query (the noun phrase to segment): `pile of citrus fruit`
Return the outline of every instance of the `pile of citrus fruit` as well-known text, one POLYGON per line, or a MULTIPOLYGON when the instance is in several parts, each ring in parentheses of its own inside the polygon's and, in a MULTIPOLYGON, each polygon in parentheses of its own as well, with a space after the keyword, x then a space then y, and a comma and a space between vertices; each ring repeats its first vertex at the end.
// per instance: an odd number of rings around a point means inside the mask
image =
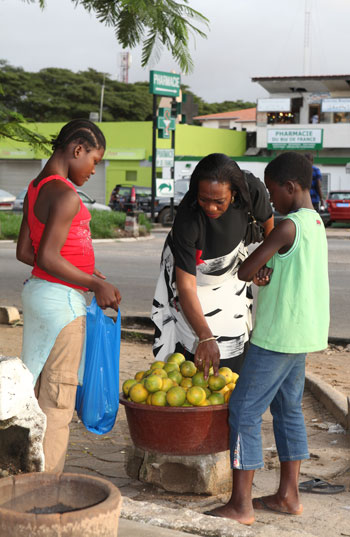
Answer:
POLYGON ((149 370, 137 372, 134 378, 126 380, 122 387, 124 395, 128 400, 138 403, 159 406, 185 407, 217 405, 228 403, 231 394, 239 376, 227 367, 220 367, 218 376, 214 376, 212 368, 210 369, 208 378, 204 379, 204 373, 198 370, 192 361, 186 361, 182 353, 173 353, 166 362, 156 361, 152 363, 149 370))

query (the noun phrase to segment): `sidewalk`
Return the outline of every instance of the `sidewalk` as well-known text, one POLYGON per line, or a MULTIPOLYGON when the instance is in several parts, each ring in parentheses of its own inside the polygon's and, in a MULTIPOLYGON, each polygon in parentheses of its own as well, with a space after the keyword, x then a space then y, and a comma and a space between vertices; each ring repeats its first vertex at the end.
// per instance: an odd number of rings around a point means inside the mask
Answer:
MULTIPOLYGON (((132 444, 125 416, 124 406, 120 406, 115 427, 110 433, 101 437, 89 433, 75 417, 73 424, 65 471, 87 473, 104 477, 117 485, 124 497, 120 525, 119 537, 184 537, 184 533, 192 535, 224 537, 247 535, 258 536, 307 536, 328 537, 338 535, 350 535, 350 449, 349 434, 345 435, 337 420, 306 390, 304 400, 304 409, 311 459, 302 463, 301 481, 315 477, 346 486, 346 492, 332 496, 303 494, 304 513, 302 517, 288 517, 266 512, 257 512, 256 523, 249 529, 234 522, 205 516, 201 513, 227 500, 227 494, 218 497, 174 494, 141 482, 128 476, 125 470, 126 455, 132 444)), ((265 413, 262 430, 264 450, 265 468, 256 472, 253 494, 258 497, 276 490, 279 466, 272 431, 271 414, 265 413)), ((120 374, 120 383, 139 370, 145 370, 153 360, 150 345, 123 341, 120 374)), ((329 393, 322 390, 323 382, 318 382, 324 397, 329 397, 329 393)))
MULTIPOLYGON (((229 499, 226 495, 212 496, 184 495, 171 493, 141 482, 128 476, 125 469, 126 454, 132 445, 125 415, 124 407, 120 405, 115 427, 108 435, 99 436, 88 432, 75 416, 71 428, 70 442, 65 471, 96 475, 112 481, 122 491, 123 503, 118 537, 190 537, 194 535, 213 537, 264 536, 275 537, 330 537, 350 534, 350 434, 344 435, 339 423, 307 389, 304 398, 304 409, 311 459, 302 463, 301 481, 317 477, 335 484, 345 484, 346 492, 336 495, 303 494, 304 514, 298 518, 260 511, 256 513, 256 522, 250 529, 232 521, 210 517, 201 513, 229 499)), ((253 491, 255 497, 273 492, 277 488, 279 465, 272 432, 271 414, 265 413, 262 427, 265 468, 256 472, 253 491)), ((145 370, 153 360, 150 344, 123 340, 120 363, 120 384, 140 370, 145 370)), ((327 356, 313 355, 310 363, 320 391, 317 396, 337 402, 329 382, 324 381, 328 374, 318 377, 314 374, 326 360, 340 368, 342 364, 350 361, 350 353, 343 351, 336 358, 330 350, 327 356)), ((22 328, 0 325, 0 337, 2 352, 7 355, 18 355, 21 347, 22 328)), ((335 394, 344 396, 348 387, 341 386, 342 392, 335 390, 335 394)), ((348 370, 342 367, 342 372, 348 377, 348 370)))

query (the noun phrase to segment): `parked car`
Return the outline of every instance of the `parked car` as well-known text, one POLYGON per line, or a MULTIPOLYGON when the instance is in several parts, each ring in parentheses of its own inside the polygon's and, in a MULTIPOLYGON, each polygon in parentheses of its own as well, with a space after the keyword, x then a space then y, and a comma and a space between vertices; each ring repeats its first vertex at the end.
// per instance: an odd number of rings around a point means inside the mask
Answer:
POLYGON ((111 211, 111 208, 105 204, 99 203, 84 192, 80 190, 76 190, 84 204, 90 212, 90 210, 92 210, 111 211))
POLYGON ((0 210, 12 210, 15 199, 14 195, 4 190, 0 189, 0 210))
POLYGON ((331 191, 328 195, 326 202, 327 207, 329 214, 329 220, 328 225, 330 225, 334 222, 350 222, 350 191, 331 191))
MULTIPOLYGON (((106 205, 97 202, 87 194, 80 190, 76 190, 88 210, 98 210, 111 211, 110 207, 106 205)), ((23 211, 23 206, 24 200, 27 190, 28 189, 23 189, 17 196, 14 201, 13 210, 18 211, 23 211)))
POLYGON ((141 211, 147 214, 151 214, 151 201, 152 191, 151 187, 140 186, 136 185, 119 185, 118 191, 112 195, 109 203, 109 207, 114 210, 124 212, 141 211))
MULTIPOLYGON (((165 198, 161 197, 156 199, 157 203, 155 209, 157 214, 156 218, 156 222, 160 223, 163 225, 171 225, 173 221, 171 217, 171 203, 170 198, 165 198)), ((175 218, 177 208, 184 196, 187 192, 189 188, 190 179, 189 177, 185 177, 181 179, 175 180, 174 187, 174 216, 175 218)))

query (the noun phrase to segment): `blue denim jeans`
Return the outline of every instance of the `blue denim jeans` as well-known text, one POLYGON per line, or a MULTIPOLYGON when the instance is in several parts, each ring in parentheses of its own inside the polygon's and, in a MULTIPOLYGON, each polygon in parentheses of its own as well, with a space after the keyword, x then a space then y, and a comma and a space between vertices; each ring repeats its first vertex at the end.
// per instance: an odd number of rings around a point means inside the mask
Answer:
POLYGON ((305 354, 287 354, 266 350, 251 343, 236 386, 232 393, 229 404, 230 443, 231 465, 233 469, 251 470, 263 467, 263 460, 261 434, 262 416, 269 406, 272 415, 275 440, 280 461, 291 461, 309 458, 305 424, 301 406, 305 380, 305 354))

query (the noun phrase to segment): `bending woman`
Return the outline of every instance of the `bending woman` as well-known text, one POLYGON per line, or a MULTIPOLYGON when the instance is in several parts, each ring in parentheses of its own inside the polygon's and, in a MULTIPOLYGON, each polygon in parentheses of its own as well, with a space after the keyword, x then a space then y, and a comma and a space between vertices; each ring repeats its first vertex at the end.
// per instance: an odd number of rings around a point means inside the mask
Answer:
POLYGON ((243 174, 237 164, 224 154, 216 153, 207 156, 198 163, 191 177, 190 188, 178 208, 173 227, 167 238, 162 252, 161 269, 153 301, 152 318, 155 325, 153 352, 156 358, 164 361, 172 352, 181 352, 207 374, 212 363, 215 373, 221 366, 227 366, 238 373, 242 364, 247 348, 252 325, 252 295, 250 285, 238 279, 237 273, 241 264, 247 256, 247 249, 244 242, 249 219, 250 196, 253 214, 257 221, 261 222, 266 236, 273 227, 272 211, 265 185, 251 174, 243 174))

